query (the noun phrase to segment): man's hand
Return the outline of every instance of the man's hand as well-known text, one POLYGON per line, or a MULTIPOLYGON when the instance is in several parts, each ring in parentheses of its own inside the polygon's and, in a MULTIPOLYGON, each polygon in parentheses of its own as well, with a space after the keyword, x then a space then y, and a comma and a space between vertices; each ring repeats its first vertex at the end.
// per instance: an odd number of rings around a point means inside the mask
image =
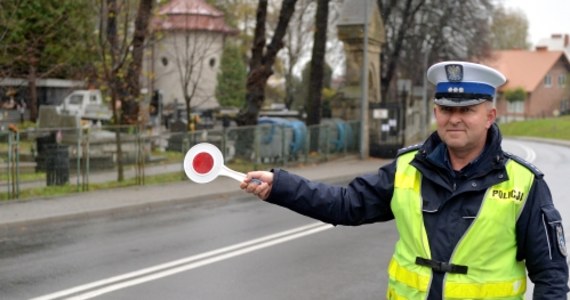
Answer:
POLYGON ((264 171, 253 171, 247 173, 246 179, 240 184, 240 188, 246 192, 251 193, 255 195, 262 200, 266 200, 271 192, 274 175, 272 172, 264 171), (261 181, 261 183, 258 182, 261 181))

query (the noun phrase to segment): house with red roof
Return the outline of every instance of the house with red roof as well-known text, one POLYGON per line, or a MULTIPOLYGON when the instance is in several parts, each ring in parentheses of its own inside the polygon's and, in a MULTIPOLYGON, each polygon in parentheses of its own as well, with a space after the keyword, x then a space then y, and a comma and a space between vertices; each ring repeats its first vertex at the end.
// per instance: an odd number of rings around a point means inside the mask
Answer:
POLYGON ((225 40, 227 36, 238 33, 224 22, 224 13, 202 0, 171 0, 159 8, 157 13, 151 21, 152 39, 150 43, 150 49, 145 58, 143 85, 150 91, 159 90, 162 95, 163 102, 167 107, 176 104, 182 106, 185 102, 185 94, 191 97, 190 105, 193 111, 201 111, 215 108, 219 106, 215 93, 219 68, 225 40))
POLYGON ((498 90, 497 103, 498 117, 500 122, 506 122, 516 120, 557 116, 562 113, 570 113, 570 82, 568 78, 570 74, 570 62, 563 51, 549 51, 544 48, 537 48, 537 51, 527 50, 507 50, 495 51, 490 58, 486 59, 480 62, 500 70, 506 76, 507 82, 498 90), (506 96, 517 90, 523 90, 522 97, 513 99, 506 96))

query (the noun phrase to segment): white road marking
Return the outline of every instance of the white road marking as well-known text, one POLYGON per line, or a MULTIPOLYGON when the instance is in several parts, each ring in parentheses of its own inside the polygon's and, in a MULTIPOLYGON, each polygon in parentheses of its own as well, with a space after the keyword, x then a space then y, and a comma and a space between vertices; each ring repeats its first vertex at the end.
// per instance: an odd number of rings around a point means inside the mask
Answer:
POLYGON ((169 276, 186 271, 234 257, 299 238, 333 228, 331 225, 318 222, 252 240, 226 247, 203 253, 178 260, 113 277, 97 281, 65 290, 31 299, 34 300, 48 300, 64 298, 69 299, 90 299, 100 295, 135 285, 169 276), (71 297, 66 297, 74 294, 79 294, 71 297))
POLYGON ((509 150, 508 149, 513 147, 509 147, 509 144, 514 145, 520 148, 524 151, 525 155, 522 158, 526 160, 527 162, 532 163, 536 160, 536 152, 531 148, 519 142, 513 141, 514 140, 510 140, 506 141, 503 141, 503 145, 506 151, 513 152, 515 151, 509 150))
POLYGON ((522 144, 517 144, 525 151, 526 157, 525 155, 525 160, 529 162, 529 163, 533 163, 535 161, 536 157, 536 152, 531 148, 522 144))

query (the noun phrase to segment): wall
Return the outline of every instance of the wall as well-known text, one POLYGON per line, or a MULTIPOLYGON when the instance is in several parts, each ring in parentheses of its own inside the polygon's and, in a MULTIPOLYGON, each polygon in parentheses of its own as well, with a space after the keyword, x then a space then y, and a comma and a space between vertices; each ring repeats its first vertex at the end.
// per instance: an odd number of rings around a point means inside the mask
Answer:
MULTIPOLYGON (((145 69, 155 81, 148 83, 148 90, 157 89, 162 91, 165 105, 174 103, 175 99, 181 104, 185 104, 181 85, 179 65, 187 63, 188 67, 182 67, 182 71, 191 69, 192 78, 190 82, 190 86, 197 82, 198 88, 191 104, 196 109, 206 109, 219 106, 215 96, 215 90, 217 83, 217 75, 223 50, 223 35, 218 33, 200 32, 185 33, 181 32, 167 32, 164 37, 154 45, 153 53, 145 65, 145 69), (196 57, 191 59, 192 54, 196 57)), ((192 92, 191 86, 188 92, 192 92)))
MULTIPOLYGON (((558 78, 561 74, 567 76, 570 71, 570 67, 561 60, 560 59, 547 74, 551 75, 552 83, 550 87, 546 87, 542 80, 531 96, 525 107, 526 117, 534 118, 541 117, 549 117, 554 115, 560 108, 561 101, 569 98, 569 92, 567 88, 559 85, 558 78)), ((570 84, 567 77, 566 81, 566 85, 570 84)))

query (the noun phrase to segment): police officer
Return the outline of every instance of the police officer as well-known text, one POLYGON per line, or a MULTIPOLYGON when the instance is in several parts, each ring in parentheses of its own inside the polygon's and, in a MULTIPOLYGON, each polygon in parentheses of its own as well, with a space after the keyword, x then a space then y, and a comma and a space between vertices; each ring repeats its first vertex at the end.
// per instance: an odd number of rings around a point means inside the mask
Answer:
POLYGON ((345 187, 332 186, 311 181, 281 169, 250 172, 240 187, 266 201, 286 207, 304 215, 332 224, 357 225, 394 219, 400 236, 388 269, 389 278, 387 299, 523 299, 526 288, 526 268, 529 277, 534 284, 534 299, 567 299, 568 267, 565 260, 567 254, 561 217, 553 204, 550 191, 540 171, 517 156, 504 152, 501 147, 501 135, 496 123, 496 109, 494 105, 496 88, 505 83, 505 77, 498 71, 483 65, 466 62, 450 61, 432 65, 427 72, 427 79, 436 86, 434 113, 438 128, 423 144, 402 149, 393 162, 380 168, 377 173, 358 177, 345 187), (252 178, 261 179, 262 184, 251 183, 252 178))

